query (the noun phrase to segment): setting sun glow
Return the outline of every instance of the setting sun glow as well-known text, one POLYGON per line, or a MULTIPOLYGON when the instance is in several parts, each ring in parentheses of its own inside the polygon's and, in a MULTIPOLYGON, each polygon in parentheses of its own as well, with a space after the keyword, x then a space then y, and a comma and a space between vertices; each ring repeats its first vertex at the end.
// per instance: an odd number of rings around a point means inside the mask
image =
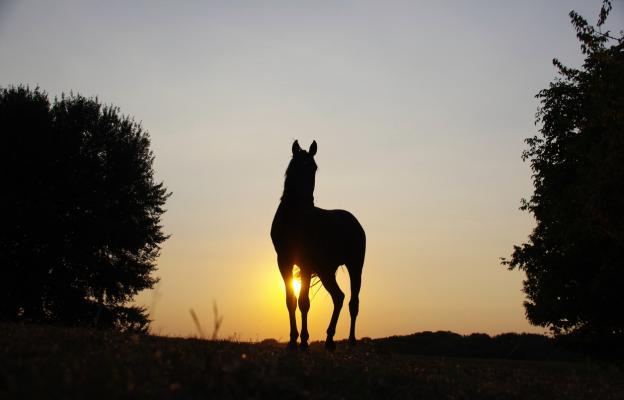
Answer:
POLYGON ((292 282, 292 284, 294 291, 296 297, 299 297, 299 293, 301 288, 301 282, 299 279, 295 278, 294 278, 292 282))
POLYGON ((293 272, 293 277, 292 284, 295 295, 298 299, 300 291, 301 288, 300 271, 299 267, 295 266, 294 265, 293 272))

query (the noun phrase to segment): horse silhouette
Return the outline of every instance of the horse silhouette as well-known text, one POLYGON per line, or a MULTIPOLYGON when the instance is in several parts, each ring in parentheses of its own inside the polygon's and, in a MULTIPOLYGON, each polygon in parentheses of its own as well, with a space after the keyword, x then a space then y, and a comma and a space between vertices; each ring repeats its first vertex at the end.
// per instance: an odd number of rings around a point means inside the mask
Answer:
POLYGON ((345 297, 336 281, 335 275, 338 266, 345 265, 349 273, 351 292, 349 308, 351 318, 349 344, 355 345, 355 326, 359 308, 359 295, 365 252, 365 233, 361 225, 352 214, 344 210, 326 210, 314 206, 313 196, 317 166, 314 159, 317 149, 316 140, 312 143, 308 151, 302 150, 296 139, 292 146, 292 157, 285 174, 284 190, 271 227, 271 238, 277 254, 278 267, 285 283, 286 293, 286 302, 290 323, 290 338, 289 347, 296 348, 298 335, 296 317, 297 300, 292 285, 294 264, 300 268, 301 287, 298 301, 302 322, 300 347, 305 350, 308 346, 307 315, 310 307, 309 292, 311 278, 317 275, 326 290, 330 293, 334 307, 328 328, 325 346, 328 350, 335 350, 334 336, 337 322, 345 297))

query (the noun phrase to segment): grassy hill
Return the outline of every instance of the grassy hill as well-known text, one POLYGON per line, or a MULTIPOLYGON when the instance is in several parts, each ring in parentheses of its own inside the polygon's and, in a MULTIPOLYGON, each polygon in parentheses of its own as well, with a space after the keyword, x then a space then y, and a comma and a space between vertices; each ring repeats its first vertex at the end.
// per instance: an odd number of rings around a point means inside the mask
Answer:
MULTIPOLYGON (((322 343, 314 343, 308 352, 287 351, 282 344, 271 341, 251 343, 129 335, 100 331, 17 324, 0 324, 0 398, 212 398, 337 398, 501 399, 624 399, 624 371, 619 366, 588 361, 540 361, 451 357, 447 354, 472 355, 465 349, 486 348, 484 336, 474 337, 463 346, 461 336, 449 333, 424 333, 401 337, 361 341, 354 350, 340 342, 334 354, 323 351, 322 343)), ((522 348, 517 339, 507 348, 503 339, 495 348, 503 352, 522 348)), ((574 355, 551 350, 558 359, 574 359, 574 355)), ((543 350, 548 348, 548 341, 532 338, 543 350)), ((497 352, 489 352, 486 357, 499 357, 497 352)))

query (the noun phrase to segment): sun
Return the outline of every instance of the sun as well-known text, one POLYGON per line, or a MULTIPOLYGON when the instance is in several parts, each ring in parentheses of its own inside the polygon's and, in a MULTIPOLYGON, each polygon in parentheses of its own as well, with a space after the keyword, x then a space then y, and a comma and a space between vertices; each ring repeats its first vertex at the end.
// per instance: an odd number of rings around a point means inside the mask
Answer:
POLYGON ((300 271, 299 267, 295 265, 293 269, 293 273, 292 286, 296 297, 299 297, 300 290, 301 288, 300 271))
POLYGON ((301 287, 301 282, 298 278, 294 278, 292 282, 292 284, 295 296, 298 297, 299 297, 299 295, 301 287))

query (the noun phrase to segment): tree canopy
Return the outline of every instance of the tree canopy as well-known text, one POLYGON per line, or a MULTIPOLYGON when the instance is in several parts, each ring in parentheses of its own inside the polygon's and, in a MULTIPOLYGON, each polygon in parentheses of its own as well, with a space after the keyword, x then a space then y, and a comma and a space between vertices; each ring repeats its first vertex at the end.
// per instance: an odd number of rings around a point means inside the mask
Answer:
POLYGON ((523 160, 529 160, 533 174, 534 193, 529 200, 523 200, 521 208, 533 214, 537 223, 527 242, 514 248, 511 259, 502 261, 510 269, 517 268, 527 273, 524 283, 526 315, 531 323, 549 328, 556 334, 576 332, 604 335, 624 335, 624 184, 624 36, 621 31, 616 38, 609 31, 601 32, 611 7, 611 1, 604 1, 595 27, 574 11, 569 14, 585 57, 582 67, 577 69, 564 66, 556 59, 552 60, 560 76, 535 96, 541 101, 535 123, 540 126, 539 134, 527 139, 528 149, 523 152, 523 160))
POLYGON ((157 280, 153 275, 161 244, 167 237, 162 231, 160 220, 168 194, 162 183, 154 182, 149 134, 131 118, 121 115, 118 108, 103 105, 96 99, 72 94, 50 102, 46 93, 41 90, 21 86, 0 89, 0 208, 2 215, 0 230, 0 319, 111 327, 123 330, 146 331, 149 321, 145 309, 127 304, 139 291, 153 287, 157 280))

